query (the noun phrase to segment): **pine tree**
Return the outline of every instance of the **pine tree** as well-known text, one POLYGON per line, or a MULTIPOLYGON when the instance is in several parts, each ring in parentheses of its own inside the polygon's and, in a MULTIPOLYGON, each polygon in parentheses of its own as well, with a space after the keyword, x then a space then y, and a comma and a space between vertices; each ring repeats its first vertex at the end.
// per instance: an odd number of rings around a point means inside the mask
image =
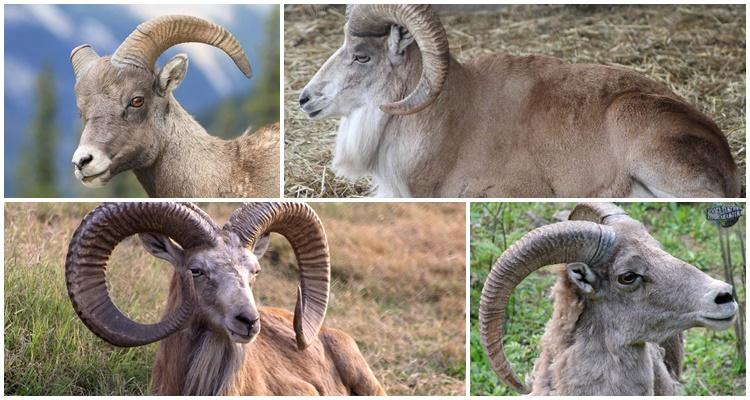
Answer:
POLYGON ((279 6, 274 6, 273 10, 269 12, 266 21, 266 40, 264 41, 263 58, 265 63, 262 76, 258 80, 253 95, 247 98, 243 108, 250 116, 255 128, 261 127, 266 124, 279 121, 280 85, 280 76, 279 11, 279 6))
POLYGON ((36 109, 28 130, 28 139, 24 147, 22 156, 18 158, 19 166, 17 170, 20 195, 26 197, 56 197, 58 193, 56 182, 55 151, 59 135, 56 122, 57 104, 54 74, 50 65, 46 65, 37 77, 35 99, 36 109))

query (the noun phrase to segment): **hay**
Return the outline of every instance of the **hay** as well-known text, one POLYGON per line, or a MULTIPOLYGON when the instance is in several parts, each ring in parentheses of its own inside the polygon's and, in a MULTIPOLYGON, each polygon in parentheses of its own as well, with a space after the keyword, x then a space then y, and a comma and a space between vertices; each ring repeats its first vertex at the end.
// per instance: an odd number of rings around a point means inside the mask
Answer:
MULTIPOLYGON (((572 62, 626 66, 665 84, 715 121, 727 137, 741 175, 744 193, 745 171, 745 5, 584 6, 508 5, 489 10, 471 11, 439 11, 449 37, 452 54, 461 62, 486 53, 505 52, 518 55, 541 54, 556 56, 572 62)), ((343 10, 339 7, 317 6, 288 6, 285 10, 285 192, 287 197, 342 197, 365 196, 371 191, 368 181, 348 182, 334 177, 330 167, 338 120, 309 121, 299 109, 297 99, 300 91, 323 63, 343 42, 343 10)))

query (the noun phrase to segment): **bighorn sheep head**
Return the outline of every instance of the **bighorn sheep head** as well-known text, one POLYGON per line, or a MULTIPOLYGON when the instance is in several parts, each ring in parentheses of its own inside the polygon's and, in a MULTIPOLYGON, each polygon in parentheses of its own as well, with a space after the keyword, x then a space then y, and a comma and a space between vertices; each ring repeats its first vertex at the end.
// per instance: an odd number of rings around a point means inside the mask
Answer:
POLYGON ((480 305, 480 336, 493 368, 502 380, 519 392, 528 393, 528 389, 513 371, 504 353, 502 340, 506 308, 511 291, 529 274, 546 265, 566 263, 566 276, 570 286, 585 303, 585 309, 579 318, 596 318, 591 324, 607 331, 608 339, 613 346, 663 341, 689 328, 700 326, 718 330, 729 327, 737 310, 730 285, 712 278, 695 267, 666 253, 641 223, 632 219, 620 208, 613 204, 579 204, 570 215, 569 221, 544 226, 530 232, 507 249, 494 265, 483 288, 480 305))
POLYGON ((446 34, 441 23, 429 5, 391 5, 356 5, 347 7, 344 44, 326 62, 302 91, 299 100, 303 110, 312 118, 349 115, 352 110, 370 105, 379 106, 383 112, 400 115, 415 113, 429 106, 439 95, 447 77, 449 61, 449 48, 446 34), (407 96, 399 100, 394 98, 408 93, 406 87, 410 68, 421 68, 421 75, 417 84, 407 96), (415 42, 419 49, 409 52, 410 45, 415 42))
POLYGON ((75 89, 78 109, 85 123, 79 146, 74 153, 72 161, 75 167, 75 175, 83 184, 93 187, 103 186, 117 173, 131 169, 151 165, 159 153, 158 142, 153 133, 163 131, 168 123, 167 119, 172 91, 183 81, 187 71, 188 59, 186 54, 177 54, 158 71, 155 65, 157 59, 165 50, 180 43, 199 42, 215 46, 229 55, 241 71, 249 78, 252 74, 248 60, 238 41, 224 28, 202 19, 188 16, 162 16, 140 24, 118 48, 111 57, 101 57, 87 44, 76 47, 70 56, 76 81, 75 89))
POLYGON ((301 283, 299 287, 294 322, 298 348, 303 349, 315 340, 324 318, 328 300, 330 273, 329 256, 325 232, 315 212, 303 203, 250 203, 236 210, 223 228, 219 228, 208 215, 192 204, 164 203, 104 203, 85 217, 71 239, 66 259, 66 282, 70 298, 79 317, 90 330, 109 343, 119 346, 139 346, 159 340, 182 328, 190 320, 196 318, 219 335, 224 334, 234 342, 246 343, 253 339, 260 330, 259 314, 252 296, 252 286, 260 269, 257 258, 266 250, 269 232, 278 232, 287 238, 293 248, 299 264, 301 283), (132 234, 139 234, 144 245, 151 254, 171 262, 179 279, 182 303, 161 322, 151 325, 140 324, 123 315, 113 303, 107 290, 105 275, 108 258, 118 243, 132 234))

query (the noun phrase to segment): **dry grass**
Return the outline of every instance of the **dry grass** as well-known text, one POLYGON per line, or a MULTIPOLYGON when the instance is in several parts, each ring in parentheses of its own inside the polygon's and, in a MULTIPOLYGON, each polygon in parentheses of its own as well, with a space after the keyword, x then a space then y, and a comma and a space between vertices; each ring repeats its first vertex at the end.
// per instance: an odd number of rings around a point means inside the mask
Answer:
MULTIPOLYGON (((460 62, 484 53, 505 52, 513 54, 544 54, 560 57, 572 62, 627 66, 667 85, 712 118, 726 135, 745 182, 745 5, 605 6, 509 5, 493 9, 470 12, 452 10, 439 12, 447 31, 452 53, 460 62)), ((343 17, 341 8, 318 6, 286 6, 285 11, 285 180, 285 194, 291 197, 338 197, 367 195, 370 190, 367 180, 351 183, 335 178, 329 168, 337 125, 336 120, 310 121, 299 110, 297 99, 300 91, 323 63, 343 42, 343 17)))
MULTIPOLYGON (((465 209, 463 204, 377 204, 314 204, 326 228, 332 255, 332 276, 331 299, 326 324, 349 332, 356 340, 375 373, 391 395, 463 395, 465 391, 465 209)), ((5 208, 5 296, 6 306, 5 381, 6 393, 45 394, 136 394, 149 392, 148 376, 157 344, 128 350, 114 349, 95 337, 78 321, 67 299, 62 271, 69 238, 82 217, 96 205, 92 204, 30 204, 8 203, 5 208), (58 316, 42 314, 28 318, 23 305, 43 296, 44 304, 57 304, 58 316), (138 377, 122 372, 126 356, 138 364, 127 368, 139 371, 138 377), (39 392, 39 382, 27 380, 44 380, 44 393, 39 392), (122 377, 122 381, 110 382, 113 376, 122 377), (83 373, 83 364, 89 364, 89 372, 83 373), (45 371, 42 378, 32 371, 45 371), (90 354, 102 355, 92 360, 90 354)), ((109 281, 115 302, 129 315, 141 322, 158 320, 165 298, 171 266, 147 254, 133 237, 116 248, 111 260, 109 281)), ((254 291, 258 303, 293 309, 297 279, 293 254, 287 242, 275 235, 271 247, 262 261, 264 271, 254 291)), ((226 220, 236 204, 200 204, 220 224, 226 220)))

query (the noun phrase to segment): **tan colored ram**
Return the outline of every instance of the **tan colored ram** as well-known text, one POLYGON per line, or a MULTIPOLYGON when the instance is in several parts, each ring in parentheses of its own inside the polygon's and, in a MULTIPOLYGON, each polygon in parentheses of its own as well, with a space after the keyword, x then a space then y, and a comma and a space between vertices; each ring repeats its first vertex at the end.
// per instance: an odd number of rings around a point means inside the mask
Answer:
POLYGON ((267 203, 247 204, 233 212, 227 224, 220 229, 207 214, 192 204, 162 203, 105 203, 87 215, 71 239, 66 259, 66 282, 73 307, 85 325, 98 336, 116 346, 139 346, 161 340, 152 374, 153 393, 168 395, 385 395, 384 389, 375 377, 353 339, 344 332, 322 326, 328 304, 330 275, 329 252, 323 226, 312 209, 303 203, 267 203), (116 244, 132 234, 139 234, 145 248, 153 255, 171 263, 174 267, 164 319, 157 324, 143 325, 129 319, 113 303, 107 290, 105 273, 109 257, 116 244), (279 309, 256 306, 252 290, 260 269, 258 260, 267 248, 269 232, 278 232, 288 239, 297 257, 300 270, 300 285, 294 314, 279 309))
POLYGON ((299 95, 300 107, 312 118, 341 117, 332 167, 337 174, 351 179, 371 175, 379 197, 735 197, 740 195, 740 183, 727 140, 716 124, 665 86, 629 69, 591 64, 572 64, 560 59, 540 55, 518 56, 506 54, 484 55, 462 64, 451 55, 444 27, 429 5, 389 5, 357 5, 347 7, 344 44, 328 59, 299 95))
POLYGON ((238 41, 224 28, 203 19, 180 15, 159 17, 140 24, 111 56, 100 57, 89 45, 81 45, 71 52, 71 61, 76 79, 75 89, 77 105, 85 126, 72 160, 75 176, 86 186, 101 187, 120 172, 132 170, 150 197, 277 197, 279 193, 279 124, 270 124, 253 132, 247 131, 235 140, 224 140, 209 134, 175 99, 173 92, 184 80, 188 66, 187 54, 177 54, 158 71, 155 65, 157 58, 170 47, 184 42, 198 42, 208 44, 223 50, 246 76, 251 77, 250 65, 238 41))

